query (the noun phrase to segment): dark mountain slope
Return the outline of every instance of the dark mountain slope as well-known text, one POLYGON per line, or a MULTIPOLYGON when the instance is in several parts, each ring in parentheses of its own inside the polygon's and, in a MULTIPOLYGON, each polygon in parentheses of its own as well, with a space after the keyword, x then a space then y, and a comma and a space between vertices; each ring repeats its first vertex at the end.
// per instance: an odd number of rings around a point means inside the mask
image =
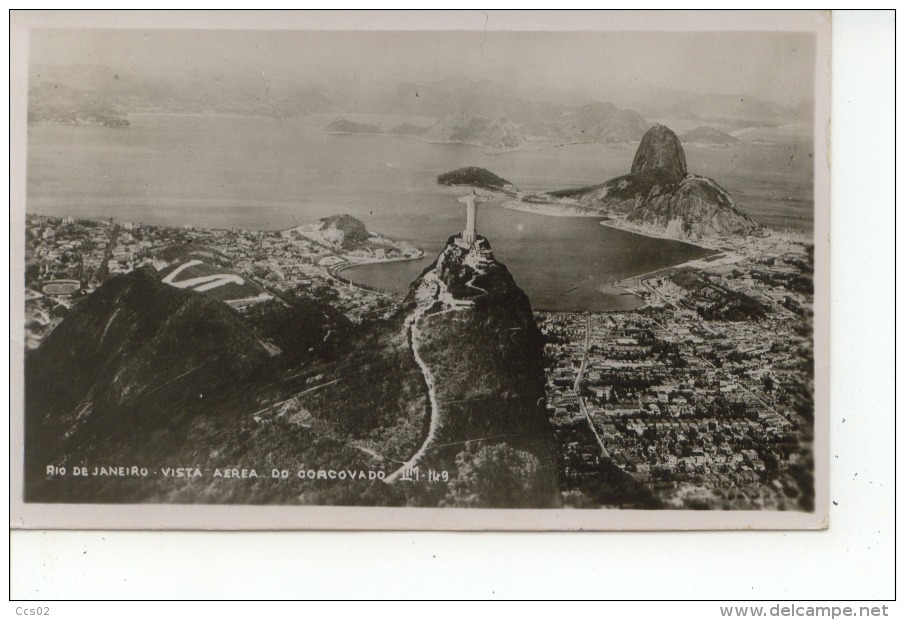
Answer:
POLYGON ((29 465, 39 468, 67 453, 92 452, 101 442, 136 441, 145 433, 162 428, 177 429, 184 420, 207 408, 210 402, 250 381, 271 357, 250 326, 228 306, 197 293, 176 289, 160 282, 153 270, 149 268, 113 278, 77 306, 26 361, 26 440, 29 465))
POLYGON ((558 505, 554 442, 544 409, 543 342, 527 299, 505 267, 496 261, 485 238, 470 246, 454 236, 434 264, 413 283, 411 293, 394 318, 354 328, 318 308, 282 299, 257 305, 244 316, 205 293, 169 286, 150 268, 113 278, 81 302, 26 362, 26 497, 31 501, 94 502, 279 503, 513 507, 558 505), (76 478, 48 475, 46 466, 146 468, 144 475, 89 475, 76 478), (446 472, 443 483, 419 484, 388 478, 408 461, 424 472, 446 472), (292 341, 293 333, 301 334, 299 348, 321 339, 307 355, 273 350, 292 341), (328 471, 365 472, 365 478, 323 478, 315 472, 328 471), (341 333, 337 342, 327 337, 331 325, 341 333), (199 474, 173 478, 176 468, 199 474), (286 478, 271 478, 273 470, 288 472, 286 478))
POLYGON ((553 439, 544 408, 543 338, 535 323, 528 298, 516 284, 505 266, 495 260, 488 241, 480 237, 471 248, 455 235, 435 262, 412 285, 405 304, 413 311, 422 313, 415 332, 418 350, 436 380, 440 419, 432 449, 427 452, 423 464, 456 473, 444 502, 472 506, 549 506, 558 504, 553 439), (483 472, 480 476, 472 475, 477 468, 483 472))
POLYGON ((90 418, 95 408, 113 409, 133 417, 159 409, 175 386, 181 395, 189 385, 203 386, 215 382, 236 380, 248 374, 270 357, 264 347, 259 344, 251 327, 229 308, 203 295, 171 287, 159 281, 156 272, 148 268, 112 279, 76 307, 28 361, 36 371, 33 398, 48 413, 76 413, 74 421, 90 418))
POLYGON ((452 186, 459 185, 472 186, 482 188, 491 191, 507 191, 511 192, 516 191, 515 186, 509 181, 485 169, 473 166, 461 168, 438 175, 437 180, 439 184, 452 186))
POLYGON ((150 268, 112 279, 77 306, 26 362, 26 494, 31 501, 120 502, 138 501, 279 503, 405 503, 405 494, 376 479, 366 479, 354 484, 300 480, 296 473, 303 467, 380 471, 385 466, 373 454, 390 454, 399 459, 416 451, 424 432, 423 381, 401 332, 401 322, 373 326, 370 332, 350 334, 351 327, 313 301, 293 299, 266 317, 244 316, 202 293, 174 288, 158 280, 158 274, 150 268), (149 473, 143 477, 90 476, 78 479, 47 476, 46 465, 68 466, 145 467, 149 473), (260 342, 260 332, 267 328, 281 347, 296 340, 300 349, 312 341, 327 342, 304 355, 277 354, 260 342), (257 476, 224 482, 213 470, 256 470, 257 476), (201 477, 176 479, 162 472, 172 468, 200 468, 201 477), (293 470, 293 483, 269 479, 272 468, 293 470), (331 343, 324 331, 329 325, 341 332, 338 343, 331 343))
POLYGON ((675 133, 665 126, 657 124, 645 133, 634 157, 630 173, 634 175, 656 170, 663 175, 670 175, 680 178, 687 174, 687 168, 685 154, 680 142, 675 133))

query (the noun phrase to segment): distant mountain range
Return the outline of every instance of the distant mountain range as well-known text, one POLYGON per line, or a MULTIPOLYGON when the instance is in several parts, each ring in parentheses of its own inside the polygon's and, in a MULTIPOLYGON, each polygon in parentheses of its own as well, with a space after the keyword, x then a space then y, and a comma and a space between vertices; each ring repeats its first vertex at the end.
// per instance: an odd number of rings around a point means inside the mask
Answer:
POLYGON ((512 148, 522 141, 516 135, 516 130, 526 138, 538 137, 580 142, 620 142, 638 140, 650 124, 635 112, 620 109, 610 103, 595 102, 591 97, 578 93, 539 86, 532 90, 510 88, 488 80, 471 80, 463 78, 448 78, 420 84, 408 83, 399 85, 394 95, 386 105, 386 109, 397 115, 439 118, 442 124, 432 139, 455 133, 453 128, 467 127, 472 118, 497 119, 489 122, 504 125, 504 133, 511 137, 500 140, 512 148))
POLYGON ((475 117, 460 111, 448 114, 438 122, 420 133, 419 137, 427 141, 444 142, 455 142, 480 146, 499 151, 518 149, 527 144, 527 140, 518 127, 506 116, 499 116, 492 118, 475 117))
POLYGON ((681 141, 685 144, 694 144, 720 146, 726 146, 740 141, 737 137, 719 130, 715 128, 703 126, 694 129, 685 133, 681 136, 681 141))
POLYGON ((380 134, 384 133, 382 129, 376 125, 368 123, 360 123, 352 121, 344 117, 338 117, 328 124, 325 129, 325 132, 330 133, 370 134, 380 134))
POLYGON ((384 132, 377 124, 355 122, 343 117, 337 117, 324 130, 329 133, 374 134, 387 134, 417 137, 429 142, 458 143, 476 145, 498 152, 518 149, 527 144, 527 140, 513 123, 506 116, 493 119, 470 117, 461 112, 454 114, 450 114, 431 126, 418 126, 406 123, 395 127, 388 132, 384 132))
POLYGON ((634 111, 621 109, 610 103, 593 103, 571 110, 566 111, 556 117, 536 122, 530 128, 531 133, 572 142, 622 143, 640 140, 650 123, 634 111))
POLYGON ((594 103, 594 98, 581 93, 553 88, 540 84, 529 89, 512 87, 492 80, 474 80, 462 77, 448 77, 421 83, 406 82, 398 84, 392 91, 376 97, 372 109, 377 112, 406 116, 432 117, 438 119, 461 110, 471 115, 489 118, 504 114, 518 123, 528 123, 535 119, 554 116, 567 110, 594 103))
POLYGON ((198 73, 179 77, 142 77, 101 66, 75 65, 63 67, 37 66, 32 69, 29 87, 29 121, 34 122, 86 123, 127 126, 127 114, 144 112, 173 113, 217 113, 292 118, 316 114, 380 114, 420 120, 401 123, 388 131, 373 131, 377 125, 335 119, 326 130, 349 133, 388 133, 417 136, 427 140, 473 144, 494 150, 518 149, 530 138, 543 138, 573 142, 625 143, 638 141, 652 123, 645 119, 680 117, 738 130, 750 127, 776 127, 803 120, 809 111, 807 106, 788 107, 747 96, 714 95, 650 88, 628 96, 614 91, 612 102, 601 102, 583 93, 547 87, 519 88, 488 80, 449 77, 422 83, 406 82, 368 93, 358 92, 353 84, 327 86, 272 84, 261 75, 210 75, 198 73))
POLYGON ((97 123, 97 112, 111 118, 122 118, 131 113, 219 113, 279 117, 296 117, 336 110, 338 104, 311 88, 293 87, 276 90, 261 76, 232 76, 195 74, 180 78, 146 77, 117 72, 107 67, 87 65, 70 65, 65 67, 37 66, 30 73, 28 112, 30 122, 97 123))
POLYGON ((28 112, 28 122, 44 122, 74 124, 93 124, 118 127, 128 127, 129 123, 120 107, 109 100, 89 92, 76 89, 61 83, 43 82, 29 91, 28 112))
MULTIPOLYGON (((577 117, 578 132, 599 117, 614 116, 619 109, 635 114, 623 116, 620 121, 628 127, 639 119, 674 118, 696 119, 713 124, 730 126, 734 128, 772 126, 811 119, 810 106, 804 103, 787 106, 754 97, 749 94, 728 95, 686 91, 650 86, 639 86, 611 91, 601 100, 581 92, 552 88, 541 84, 526 88, 507 86, 491 80, 475 80, 459 77, 449 77, 421 83, 401 83, 389 96, 377 97, 368 111, 406 116, 418 116, 438 119, 461 110, 472 115, 490 118, 504 114, 523 127, 526 135, 549 135, 548 122, 567 122, 568 117, 577 117)), ((640 134, 653 124, 647 123, 640 134)), ((568 128, 560 128, 564 135, 568 128)))
POLYGON ((722 124, 740 128, 750 126, 778 126, 795 120, 802 121, 810 118, 810 107, 805 104, 788 106, 758 98, 749 94, 719 94, 680 90, 650 86, 639 86, 626 93, 616 92, 612 93, 613 101, 620 105, 634 109, 647 118, 664 119, 673 118, 696 119, 715 124, 722 124))
POLYGON ((418 137, 426 141, 460 143, 481 146, 494 151, 518 150, 528 143, 528 136, 560 140, 571 143, 622 143, 639 140, 650 124, 639 115, 629 110, 622 110, 609 103, 587 105, 545 118, 535 118, 533 122, 519 125, 507 116, 488 118, 472 116, 462 110, 448 113, 433 125, 420 127, 406 122, 384 133, 378 125, 350 121, 344 117, 335 118, 326 128, 327 132, 369 134, 385 133, 418 137))

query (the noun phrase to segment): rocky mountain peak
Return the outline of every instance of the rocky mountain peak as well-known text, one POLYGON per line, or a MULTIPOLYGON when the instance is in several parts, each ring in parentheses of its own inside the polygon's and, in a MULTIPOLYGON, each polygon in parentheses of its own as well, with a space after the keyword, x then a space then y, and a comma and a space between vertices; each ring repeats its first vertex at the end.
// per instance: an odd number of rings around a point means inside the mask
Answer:
POLYGON ((623 225, 630 230, 677 239, 696 239, 711 237, 762 234, 762 228, 756 221, 743 211, 728 192, 712 179, 688 173, 684 151, 678 136, 666 126, 657 124, 646 132, 636 152, 630 173, 610 180, 599 185, 553 193, 556 196, 570 198, 583 205, 617 213, 624 214, 623 225))
POLYGON ((462 308, 469 307, 495 296, 507 296, 516 290, 523 296, 505 266, 495 260, 489 241, 485 237, 478 236, 474 244, 468 244, 462 241, 460 233, 449 238, 446 246, 434 262, 412 283, 407 301, 413 301, 421 305, 431 305, 438 304, 446 308, 462 308))
POLYGON ((340 214, 323 218, 316 222, 304 225, 291 229, 309 238, 313 238, 323 243, 345 249, 352 249, 357 247, 368 240, 372 234, 361 220, 347 214, 340 214))
POLYGON ((684 150, 677 135, 665 125, 657 124, 645 133, 637 150, 631 168, 631 174, 637 174, 656 169, 661 172, 665 172, 673 176, 681 178, 687 174, 686 160, 684 150))
POLYGON ((504 505, 555 506, 559 500, 555 464, 555 448, 544 405, 543 338, 535 322, 528 296, 518 287, 508 269, 495 259, 488 239, 478 236, 474 243, 465 243, 460 235, 451 236, 433 264, 413 282, 405 305, 413 350, 429 376, 426 382, 436 405, 433 414, 437 422, 432 448, 420 461, 422 467, 457 468, 460 473, 445 501, 450 505, 495 507, 504 505), (474 460, 492 459, 494 470, 475 487, 461 472, 472 469, 474 460), (508 496, 517 478, 520 498, 508 496), (472 442, 482 450, 481 454, 466 446, 472 442))

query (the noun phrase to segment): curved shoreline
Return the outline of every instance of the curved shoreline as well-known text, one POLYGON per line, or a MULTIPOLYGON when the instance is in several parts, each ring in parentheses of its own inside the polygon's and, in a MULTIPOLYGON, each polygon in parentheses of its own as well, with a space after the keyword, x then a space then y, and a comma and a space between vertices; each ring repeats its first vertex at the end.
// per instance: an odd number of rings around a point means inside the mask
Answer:
POLYGON ((604 215, 598 211, 579 205, 574 205, 551 203, 532 203, 519 200, 507 200, 499 204, 501 208, 510 210, 538 215, 553 217, 571 217, 594 218, 602 217, 604 215))
POLYGON ((329 277, 342 283, 350 285, 360 289, 382 295, 395 297, 402 295, 400 293, 362 283, 352 279, 343 277, 339 274, 353 267, 364 265, 379 264, 418 260, 424 258, 425 252, 419 249, 419 255, 415 256, 409 256, 386 259, 368 259, 360 261, 351 261, 347 260, 341 263, 327 267, 326 270, 329 277))
MULTIPOLYGON (((710 252, 707 256, 711 256, 727 251, 717 245, 696 240, 691 240, 672 237, 650 231, 637 230, 624 224, 622 219, 609 217, 607 213, 596 212, 592 213, 572 209, 573 205, 558 203, 535 203, 537 208, 530 208, 531 203, 527 203, 520 200, 509 200, 500 204, 501 208, 549 217, 602 218, 599 225, 615 230, 655 239, 683 243, 710 252)), ((697 258, 663 267, 652 272, 630 276, 616 281, 611 285, 612 289, 623 291, 622 295, 630 295, 640 299, 644 302, 643 307, 650 305, 650 300, 634 291, 628 284, 633 281, 655 273, 690 265, 701 259, 697 258)), ((574 205, 579 209, 591 209, 578 205, 574 205)))
POLYGON ((605 218, 598 223, 609 228, 646 237, 683 243, 714 252, 723 251, 719 247, 703 240, 693 240, 669 236, 652 231, 640 230, 623 224, 623 219, 613 218, 610 214, 598 211, 591 211, 589 207, 558 203, 528 203, 518 200, 511 200, 500 203, 501 207, 509 210, 551 217, 598 218, 605 218))
POLYGON ((668 236, 650 231, 637 230, 633 228, 619 224, 623 220, 615 219, 607 219, 598 223, 601 225, 613 229, 631 233, 646 237, 683 243, 714 252, 724 251, 715 245, 707 244, 699 240, 692 240, 668 236))

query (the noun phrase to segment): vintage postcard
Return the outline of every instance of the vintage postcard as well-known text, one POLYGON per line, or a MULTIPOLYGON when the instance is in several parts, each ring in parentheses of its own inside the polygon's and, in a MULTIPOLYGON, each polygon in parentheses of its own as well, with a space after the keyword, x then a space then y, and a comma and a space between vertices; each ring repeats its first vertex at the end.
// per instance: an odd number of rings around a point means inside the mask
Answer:
POLYGON ((202 13, 14 12, 12 36, 12 409, 11 528, 588 530, 593 529, 813 529, 827 526, 830 15, 822 12, 700 12, 202 13))

